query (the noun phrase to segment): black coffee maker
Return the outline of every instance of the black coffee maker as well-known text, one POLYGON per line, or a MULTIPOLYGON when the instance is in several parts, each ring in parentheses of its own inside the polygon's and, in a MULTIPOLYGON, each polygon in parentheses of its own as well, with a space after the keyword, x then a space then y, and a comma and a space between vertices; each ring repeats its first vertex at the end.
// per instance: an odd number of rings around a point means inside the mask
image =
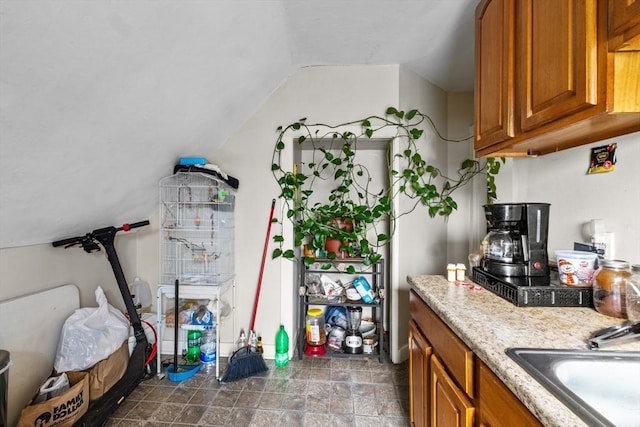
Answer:
POLYGON ((549 211, 550 203, 497 203, 483 206, 488 224, 488 233, 482 241, 482 250, 483 254, 482 269, 487 272, 498 276, 515 277, 540 277, 549 275, 547 248, 549 211))

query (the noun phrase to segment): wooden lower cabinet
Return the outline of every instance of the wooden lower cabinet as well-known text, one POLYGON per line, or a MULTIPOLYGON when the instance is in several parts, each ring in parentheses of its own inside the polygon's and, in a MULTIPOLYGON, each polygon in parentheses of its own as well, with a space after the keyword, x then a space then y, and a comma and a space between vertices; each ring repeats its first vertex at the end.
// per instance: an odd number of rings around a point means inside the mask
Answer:
POLYGON ((451 330, 422 300, 412 289, 410 293, 410 305, 411 319, 409 325, 410 411, 411 425, 415 427, 469 427, 473 426, 490 427, 543 427, 538 420, 501 381, 451 330))
POLYGON ((477 419, 477 425, 481 427, 514 426, 525 427, 537 427, 542 425, 489 368, 482 362, 478 360, 476 375, 478 390, 477 406, 479 415, 477 419))
POLYGON ((456 384, 447 373, 446 369, 436 355, 432 355, 431 358, 431 426, 436 427, 472 427, 473 423, 475 409, 472 402, 467 396, 456 384))
POLYGON ((410 420, 412 426, 424 426, 428 425, 430 402, 429 394, 430 388, 430 380, 429 361, 432 350, 431 346, 420 332, 417 327, 415 322, 410 321, 409 328, 409 338, 410 356, 409 365, 410 375, 409 379, 410 383, 410 420))

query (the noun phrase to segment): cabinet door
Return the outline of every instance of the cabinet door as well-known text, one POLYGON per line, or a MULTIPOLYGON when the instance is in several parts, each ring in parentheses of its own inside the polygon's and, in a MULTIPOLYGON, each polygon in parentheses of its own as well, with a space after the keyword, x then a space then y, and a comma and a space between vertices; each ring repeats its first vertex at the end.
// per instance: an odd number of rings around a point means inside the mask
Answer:
POLYGON ((409 326, 409 345, 410 349, 409 358, 410 403, 410 415, 411 425, 417 427, 424 427, 428 426, 429 416, 429 360, 432 352, 432 348, 417 327, 414 321, 410 321, 409 326))
POLYGON ((516 73, 518 80, 518 109, 520 129, 525 132, 535 129, 545 124, 588 109, 594 109, 593 113, 604 111, 604 104, 597 112, 594 107, 605 102, 605 93, 599 93, 599 80, 605 83, 606 61, 598 61, 599 52, 604 46, 598 43, 598 9, 597 0, 521 0, 516 3, 516 12, 518 19, 516 35, 517 50, 516 57, 516 73))
POLYGON ((477 413, 477 425, 481 427, 509 427, 513 426, 526 427, 542 427, 542 425, 538 420, 483 362, 477 361, 478 388, 477 413))
POLYGON ((458 388, 454 381, 450 378, 439 359, 436 355, 432 355, 430 364, 431 374, 431 427, 472 427, 475 409, 469 399, 462 390, 458 388))
POLYGON ((640 0, 609 0, 609 50, 640 50, 640 0))
POLYGON ((513 0, 484 0, 476 9, 476 45, 475 49, 476 67, 475 116, 475 141, 474 145, 476 150, 510 139, 514 136, 514 15, 513 0))

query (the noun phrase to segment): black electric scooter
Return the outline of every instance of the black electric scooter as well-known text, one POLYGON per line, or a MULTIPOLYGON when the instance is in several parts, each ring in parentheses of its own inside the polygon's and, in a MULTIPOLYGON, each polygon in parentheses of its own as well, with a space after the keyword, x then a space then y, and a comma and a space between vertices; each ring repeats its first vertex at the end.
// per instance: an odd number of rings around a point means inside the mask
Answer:
POLYGON ((146 376, 155 372, 155 358, 151 357, 152 353, 152 348, 147 339, 131 295, 121 266, 117 256, 114 244, 115 236, 119 231, 128 231, 134 228, 150 225, 148 220, 129 224, 124 224, 120 227, 111 226, 95 230, 85 235, 56 241, 51 244, 55 247, 63 246, 67 248, 80 245, 87 253, 100 251, 100 244, 104 247, 108 259, 112 267, 119 289, 121 293, 133 328, 136 341, 136 345, 130 357, 127 369, 122 378, 99 399, 91 403, 87 412, 74 426, 81 426, 92 427, 105 425, 109 417, 146 376))

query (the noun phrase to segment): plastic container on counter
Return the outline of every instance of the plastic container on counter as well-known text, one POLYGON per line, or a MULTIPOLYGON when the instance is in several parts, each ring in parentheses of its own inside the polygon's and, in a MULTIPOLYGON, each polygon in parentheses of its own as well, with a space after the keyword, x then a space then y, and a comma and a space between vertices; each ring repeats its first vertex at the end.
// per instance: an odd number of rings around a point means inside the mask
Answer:
POLYGON ((621 260, 605 260, 600 261, 600 267, 595 273, 593 277, 593 300, 595 309, 600 313, 612 317, 623 318, 627 318, 626 303, 626 288, 628 279, 632 277, 629 262, 621 260))
POLYGON ((631 267, 632 275, 627 281, 626 286, 626 303, 627 319, 634 321, 640 321, 640 264, 636 264, 631 267))
POLYGON ((595 265, 597 257, 596 253, 582 251, 566 250, 557 250, 555 253, 557 261, 558 272, 561 283, 571 286, 590 286, 592 281, 595 270, 595 265))
POLYGON ((306 318, 306 340, 308 345, 317 346, 324 345, 326 342, 326 336, 323 310, 319 308, 313 308, 308 310, 306 318))

